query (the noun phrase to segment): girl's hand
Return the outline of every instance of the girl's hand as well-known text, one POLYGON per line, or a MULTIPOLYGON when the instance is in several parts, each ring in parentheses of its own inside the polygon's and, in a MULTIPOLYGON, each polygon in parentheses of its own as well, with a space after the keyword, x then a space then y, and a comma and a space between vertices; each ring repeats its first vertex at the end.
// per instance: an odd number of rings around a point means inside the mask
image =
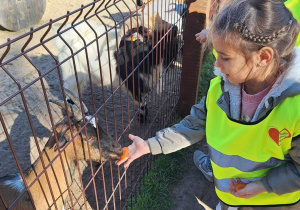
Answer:
POLYGON ((227 191, 231 193, 233 195, 237 197, 244 198, 250 198, 264 192, 266 192, 266 190, 264 186, 260 180, 255 181, 248 184, 247 184, 245 188, 238 191, 235 191, 235 187, 234 186, 238 183, 243 183, 239 180, 241 179, 237 179, 237 181, 236 181, 233 179, 232 178, 229 182, 230 188, 227 189, 227 191))
POLYGON ((133 142, 129 147, 128 145, 129 151, 127 157, 122 160, 118 160, 114 163, 117 165, 121 165, 123 162, 126 169, 130 164, 131 162, 140 157, 151 152, 150 149, 150 147, 147 141, 145 141, 139 137, 131 134, 129 134, 129 140, 130 138, 133 142))
POLYGON ((206 42, 207 38, 207 36, 209 29, 203 29, 201 32, 196 34, 195 36, 197 41, 201 43, 202 44, 206 42))

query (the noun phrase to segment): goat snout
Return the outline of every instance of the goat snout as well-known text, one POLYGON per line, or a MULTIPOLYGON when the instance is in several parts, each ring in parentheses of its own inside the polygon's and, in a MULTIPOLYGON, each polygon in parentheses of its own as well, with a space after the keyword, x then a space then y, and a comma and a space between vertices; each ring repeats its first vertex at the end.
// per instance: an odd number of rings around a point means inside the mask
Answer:
POLYGON ((117 142, 113 142, 112 144, 112 148, 111 150, 112 154, 111 154, 113 158, 116 158, 118 160, 123 153, 123 151, 121 145, 117 142))
POLYGON ((122 154, 122 149, 120 144, 117 142, 113 142, 112 145, 113 152, 114 150, 116 153, 120 153, 120 150, 122 154))
POLYGON ((114 140, 110 141, 110 144, 106 145, 102 145, 101 143, 102 152, 102 156, 105 160, 112 161, 119 160, 121 155, 123 154, 122 148, 120 144, 114 140))

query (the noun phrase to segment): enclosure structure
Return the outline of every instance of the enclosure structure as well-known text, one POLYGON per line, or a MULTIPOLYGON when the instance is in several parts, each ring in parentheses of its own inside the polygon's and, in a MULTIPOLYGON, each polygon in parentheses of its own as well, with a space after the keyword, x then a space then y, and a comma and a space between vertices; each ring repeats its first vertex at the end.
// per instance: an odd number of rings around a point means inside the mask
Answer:
POLYGON ((132 133, 146 139, 176 120, 176 110, 179 98, 182 61, 184 23, 187 10, 186 2, 182 0, 153 1, 137 2, 130 0, 108 1, 96 0, 57 19, 53 20, 21 36, 0 45, 0 123, 0 209, 61 209, 62 207, 76 209, 123 209, 132 205, 132 197, 137 193, 144 174, 150 170, 153 157, 149 155, 138 159, 127 169, 115 165, 113 161, 120 157, 120 148, 129 145, 128 134, 132 133))

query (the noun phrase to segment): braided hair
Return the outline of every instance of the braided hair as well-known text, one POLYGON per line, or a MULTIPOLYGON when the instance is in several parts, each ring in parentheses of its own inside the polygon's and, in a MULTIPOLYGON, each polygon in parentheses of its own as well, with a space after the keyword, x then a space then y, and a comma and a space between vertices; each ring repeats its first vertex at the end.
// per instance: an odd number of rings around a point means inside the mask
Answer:
POLYGON ((247 58, 250 58, 251 53, 257 51, 263 47, 271 47, 275 53, 274 57, 280 71, 286 69, 293 57, 293 51, 299 31, 299 27, 298 23, 294 18, 292 14, 285 6, 282 0, 234 0, 231 4, 227 5, 215 18, 210 31, 210 35, 222 37, 227 43, 237 46, 241 49, 247 58))
POLYGON ((263 35, 255 34, 250 31, 245 24, 240 23, 236 23, 235 26, 235 27, 238 31, 243 39, 248 40, 255 43, 262 44, 270 44, 270 43, 282 38, 287 35, 290 30, 293 20, 290 20, 288 24, 289 25, 284 26, 280 29, 277 31, 269 35, 263 35))

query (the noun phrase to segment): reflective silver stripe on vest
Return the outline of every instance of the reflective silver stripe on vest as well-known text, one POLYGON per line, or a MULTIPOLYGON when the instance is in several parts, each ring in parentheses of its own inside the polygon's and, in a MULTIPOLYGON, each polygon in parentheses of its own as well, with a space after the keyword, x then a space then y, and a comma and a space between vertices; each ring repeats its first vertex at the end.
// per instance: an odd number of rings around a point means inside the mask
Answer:
MULTIPOLYGON (((229 183, 230 179, 218 179, 214 178, 214 183, 217 189, 223 192, 228 192, 227 189, 227 188, 231 188, 230 187, 229 183)), ((262 178, 248 179, 244 179, 243 178, 239 179, 244 183, 247 184, 251 182, 253 182, 257 180, 259 180, 262 178)))
POLYGON ((214 163, 220 167, 225 168, 232 167, 237 169, 243 172, 251 172, 268 168, 278 166, 276 165, 282 164, 289 160, 290 160, 290 156, 288 155, 285 156, 285 160, 280 160, 276 158, 271 157, 268 161, 264 162, 257 162, 246 159, 237 155, 226 155, 214 149, 213 147, 209 146, 210 154, 210 156, 214 163))

